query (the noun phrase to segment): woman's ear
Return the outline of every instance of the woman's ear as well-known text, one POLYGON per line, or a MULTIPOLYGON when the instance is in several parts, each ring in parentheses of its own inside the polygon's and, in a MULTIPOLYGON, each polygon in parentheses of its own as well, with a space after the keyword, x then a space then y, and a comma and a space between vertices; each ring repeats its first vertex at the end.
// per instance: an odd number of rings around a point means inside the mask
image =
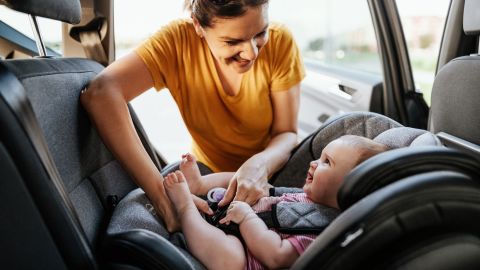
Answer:
POLYGON ((202 27, 196 17, 192 15, 192 17, 193 25, 197 34, 200 38, 203 38, 204 36, 204 31, 202 27))

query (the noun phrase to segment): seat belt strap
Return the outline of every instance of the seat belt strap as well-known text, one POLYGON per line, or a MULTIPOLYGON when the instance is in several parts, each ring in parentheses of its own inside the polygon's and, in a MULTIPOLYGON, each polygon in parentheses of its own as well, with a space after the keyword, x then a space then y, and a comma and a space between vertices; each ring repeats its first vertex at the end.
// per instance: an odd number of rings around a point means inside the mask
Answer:
POLYGON ((82 0, 82 19, 80 24, 72 27, 71 28, 69 33, 71 37, 81 43, 87 58, 92 59, 104 65, 104 66, 108 65, 108 58, 105 50, 102 44, 102 42, 106 36, 108 27, 108 23, 106 18, 96 13, 93 0, 82 0))
POLYGON ((83 48, 88 59, 89 58, 95 60, 100 63, 106 66, 108 63, 108 61, 105 50, 102 44, 102 37, 100 37, 99 33, 96 29, 88 31, 83 31, 79 32, 79 38, 83 48))

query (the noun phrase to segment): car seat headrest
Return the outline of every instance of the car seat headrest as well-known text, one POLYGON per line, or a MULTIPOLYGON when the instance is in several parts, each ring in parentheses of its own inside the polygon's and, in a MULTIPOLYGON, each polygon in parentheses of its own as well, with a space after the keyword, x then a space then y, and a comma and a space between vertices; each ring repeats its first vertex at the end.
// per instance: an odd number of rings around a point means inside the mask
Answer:
POLYGON ((63 21, 72 24, 76 24, 80 22, 81 18, 81 6, 79 0, 64 0, 60 1, 56 0, 0 0, 0 4, 5 5, 10 8, 17 11, 37 16, 48 18, 55 20, 63 21))
POLYGON ((362 136, 368 138, 373 139, 384 131, 392 128, 401 127, 402 125, 395 121, 385 116, 379 114, 368 112, 350 112, 330 119, 319 128, 318 135, 313 138, 311 150, 315 159, 319 158, 322 150, 328 143, 346 134, 362 136))
POLYGON ((397 128, 392 128, 381 133, 376 137, 373 140, 377 142, 382 143, 392 149, 409 146, 422 146, 435 145, 439 146, 442 145, 440 141, 436 136, 429 132, 424 130, 420 129, 405 127, 399 127, 397 128))
POLYGON ((463 173, 474 178, 480 179, 480 162, 472 156, 459 150, 435 146, 425 146, 421 147, 410 147, 397 149, 385 152, 372 157, 359 165, 346 176, 344 182, 337 195, 338 204, 343 211, 371 193, 381 188, 399 180, 420 173, 445 170, 463 173))
POLYGON ((373 139, 375 141, 384 144, 392 149, 409 146, 441 146, 440 140, 433 134, 429 132, 424 130, 406 127, 399 127, 387 130, 383 132, 373 139))
POLYGON ((463 23, 463 27, 465 34, 470 35, 476 35, 480 34, 480 18, 479 14, 480 8, 480 1, 476 0, 465 0, 464 6, 463 23))
POLYGON ((478 145, 480 144, 480 117, 479 94, 480 76, 477 75, 480 68, 480 56, 476 55, 456 58, 443 66, 436 76, 433 84, 429 124, 429 129, 432 133, 436 134, 440 132, 444 132, 448 134, 478 145))

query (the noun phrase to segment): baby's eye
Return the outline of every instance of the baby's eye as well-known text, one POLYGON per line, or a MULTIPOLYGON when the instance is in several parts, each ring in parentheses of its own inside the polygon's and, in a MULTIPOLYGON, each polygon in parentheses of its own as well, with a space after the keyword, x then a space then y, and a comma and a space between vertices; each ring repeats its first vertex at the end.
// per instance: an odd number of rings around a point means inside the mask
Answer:
POLYGON ((330 165, 330 162, 328 158, 325 158, 324 163, 330 165))

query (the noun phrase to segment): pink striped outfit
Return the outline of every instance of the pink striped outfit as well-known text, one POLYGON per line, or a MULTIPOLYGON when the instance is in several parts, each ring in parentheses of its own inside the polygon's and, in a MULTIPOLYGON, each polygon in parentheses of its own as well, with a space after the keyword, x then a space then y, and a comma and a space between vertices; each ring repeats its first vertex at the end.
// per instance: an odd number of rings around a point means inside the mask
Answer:
MULTIPOLYGON (((301 202, 314 203, 309 199, 307 198, 305 193, 286 193, 279 197, 266 197, 262 198, 252 207, 255 212, 261 212, 271 210, 271 207, 273 204, 289 202, 301 202)), ((277 232, 282 239, 287 239, 293 246, 300 255, 304 252, 307 247, 312 243, 316 236, 317 235, 312 234, 304 235, 292 235, 280 233, 277 232)), ((247 257, 247 263, 245 269, 249 270, 253 270, 268 269, 258 261, 251 253, 247 247, 246 251, 247 257)), ((277 231, 272 229, 270 230, 277 231)))

